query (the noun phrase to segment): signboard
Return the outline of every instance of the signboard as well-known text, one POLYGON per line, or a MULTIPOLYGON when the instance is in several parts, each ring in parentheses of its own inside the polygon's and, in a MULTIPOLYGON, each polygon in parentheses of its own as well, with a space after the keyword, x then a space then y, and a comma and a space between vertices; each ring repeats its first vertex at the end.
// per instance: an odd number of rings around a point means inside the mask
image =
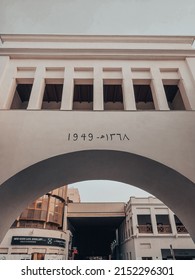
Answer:
POLYGON ((23 245, 27 246, 28 245, 45 246, 52 246, 61 247, 65 248, 66 246, 66 241, 63 239, 47 237, 41 237, 31 236, 33 237, 25 236, 13 236, 12 238, 11 245, 23 245))
POLYGON ((0 260, 31 260, 31 255, 25 254, 0 254, 0 260))

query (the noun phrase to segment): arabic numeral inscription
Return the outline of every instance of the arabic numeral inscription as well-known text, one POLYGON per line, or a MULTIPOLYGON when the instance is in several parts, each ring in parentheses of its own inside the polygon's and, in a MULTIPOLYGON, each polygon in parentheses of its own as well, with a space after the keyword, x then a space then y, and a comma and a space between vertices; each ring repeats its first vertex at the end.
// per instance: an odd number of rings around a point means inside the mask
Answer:
POLYGON ((73 141, 77 141, 78 139, 78 135, 79 134, 75 133, 73 135, 73 141))
POLYGON ((94 138, 92 133, 87 134, 83 133, 80 135, 77 133, 72 133, 74 134, 68 133, 68 141, 75 141, 79 140, 79 139, 84 141, 89 140, 87 141, 92 141, 94 138))
POLYGON ((112 142, 113 141, 130 141, 130 139, 126 133, 104 133, 95 135, 92 133, 68 133, 67 141, 73 141, 75 142, 80 140, 81 141, 90 141, 90 142, 94 140, 101 141, 101 142, 106 141, 112 142))
POLYGON ((86 138, 86 134, 84 132, 81 136, 81 137, 85 142, 86 138))
POLYGON ((89 141, 92 141, 93 139, 93 134, 91 133, 88 134, 89 141))

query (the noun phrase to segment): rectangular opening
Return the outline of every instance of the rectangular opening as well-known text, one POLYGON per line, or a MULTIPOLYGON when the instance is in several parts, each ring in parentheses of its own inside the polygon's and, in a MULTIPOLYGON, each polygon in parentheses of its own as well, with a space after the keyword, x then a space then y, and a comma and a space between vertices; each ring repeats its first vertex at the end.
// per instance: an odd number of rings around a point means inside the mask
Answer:
POLYGON ((46 67, 46 71, 51 72, 64 72, 64 67, 46 67))
POLYGON ((155 110, 155 108, 152 93, 151 88, 149 84, 134 84, 133 87, 134 87, 134 91, 136 106, 137 110, 155 110))
POLYGON ((43 97, 42 108, 42 109, 49 110, 59 110, 61 106, 62 95, 63 85, 64 84, 47 84, 46 83, 43 97))
POLYGON ((160 233, 164 234, 168 233, 172 233, 171 227, 169 219, 169 216, 167 215, 156 215, 157 229, 159 234, 160 233))
POLYGON ((16 77, 18 80, 19 78, 21 82, 19 83, 24 83, 21 80, 34 79, 35 72, 36 68, 34 67, 17 67, 17 70, 16 77))
POLYGON ((64 77, 64 67, 46 67, 46 69, 45 76, 46 80, 50 80, 51 81, 48 83, 52 84, 50 83, 55 83, 59 84, 59 79, 63 81, 64 77), (58 82, 56 82, 57 80, 58 82))
POLYGON ((103 88, 104 104, 104 110, 124 110, 123 99, 122 87, 121 84, 104 84, 103 88))
POLYGON ((32 84, 27 83, 25 84, 17 84, 14 94, 12 102, 10 109, 27 109, 27 108, 29 101, 32 88, 32 84))
POLYGON ((151 221, 151 216, 149 215, 137 215, 138 223, 139 234, 140 233, 153 233, 153 231, 151 221))
POLYGON ((123 76, 122 75, 122 68, 109 68, 107 67, 102 69, 104 71, 102 72, 103 76, 104 84, 110 85, 113 84, 117 85, 122 83, 123 76))
POLYGON ((150 72, 150 68, 146 67, 136 68, 133 67, 132 69, 131 67, 131 71, 134 72, 148 72, 149 73, 150 72))
POLYGON ((139 83, 142 80, 151 80, 152 77, 151 76, 150 68, 144 67, 146 68, 142 67, 144 68, 133 68, 131 69, 132 75, 133 80, 140 80, 139 83))
POLYGON ((112 68, 108 67, 104 67, 103 70, 105 72, 121 72, 122 70, 122 68, 116 68, 118 67, 113 68, 115 67, 112 68))
POLYGON ((189 232, 187 230, 180 220, 175 214, 174 216, 175 221, 177 232, 177 233, 181 234, 185 234, 189 232))
POLYGON ((185 108, 181 94, 181 93, 178 86, 176 85, 168 84, 164 84, 164 88, 168 104, 170 110, 185 110, 185 108))
POLYGON ((91 67, 75 67, 74 70, 76 72, 93 72, 93 68, 91 67))
POLYGON ((179 69, 177 68, 160 68, 161 76, 162 79, 168 79, 179 80, 180 76, 179 73, 179 69))
POLYGON ((75 84, 74 87, 73 105, 73 110, 93 110, 93 85, 91 84, 75 84))

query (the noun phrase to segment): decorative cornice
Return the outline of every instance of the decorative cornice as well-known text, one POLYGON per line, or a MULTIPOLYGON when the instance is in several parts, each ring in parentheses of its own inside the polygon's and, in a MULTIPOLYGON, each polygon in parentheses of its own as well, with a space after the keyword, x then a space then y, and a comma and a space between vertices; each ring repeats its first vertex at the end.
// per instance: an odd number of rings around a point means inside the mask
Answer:
POLYGON ((195 57, 195 50, 192 46, 195 36, 92 36, 80 35, 76 36, 64 35, 0 35, 1 40, 0 47, 0 55, 10 56, 10 58, 27 58, 74 59, 143 59, 184 59, 191 56, 195 57))
POLYGON ((4 42, 60 42, 105 42, 103 43, 110 42, 133 43, 167 43, 186 44, 190 44, 190 45, 194 42, 195 38, 195 36, 152 36, 139 36, 134 35, 128 36, 114 35, 49 35, 45 34, 41 35, 31 35, 25 34, 21 35, 13 34, 0 34, 1 40, 4 42))

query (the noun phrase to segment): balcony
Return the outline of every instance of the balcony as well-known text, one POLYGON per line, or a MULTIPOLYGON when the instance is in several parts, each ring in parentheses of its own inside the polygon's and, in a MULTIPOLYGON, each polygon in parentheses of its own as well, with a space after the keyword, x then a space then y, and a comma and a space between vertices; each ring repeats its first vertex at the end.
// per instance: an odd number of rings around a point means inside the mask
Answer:
POLYGON ((158 233, 165 234, 167 234, 172 233, 171 226, 169 225, 157 225, 157 227, 158 233))
POLYGON ((153 233, 152 226, 153 225, 139 225, 138 227, 139 233, 153 233))
POLYGON ((180 225, 176 225, 177 233, 180 234, 188 234, 188 232, 186 228, 184 227, 186 226, 180 225))

